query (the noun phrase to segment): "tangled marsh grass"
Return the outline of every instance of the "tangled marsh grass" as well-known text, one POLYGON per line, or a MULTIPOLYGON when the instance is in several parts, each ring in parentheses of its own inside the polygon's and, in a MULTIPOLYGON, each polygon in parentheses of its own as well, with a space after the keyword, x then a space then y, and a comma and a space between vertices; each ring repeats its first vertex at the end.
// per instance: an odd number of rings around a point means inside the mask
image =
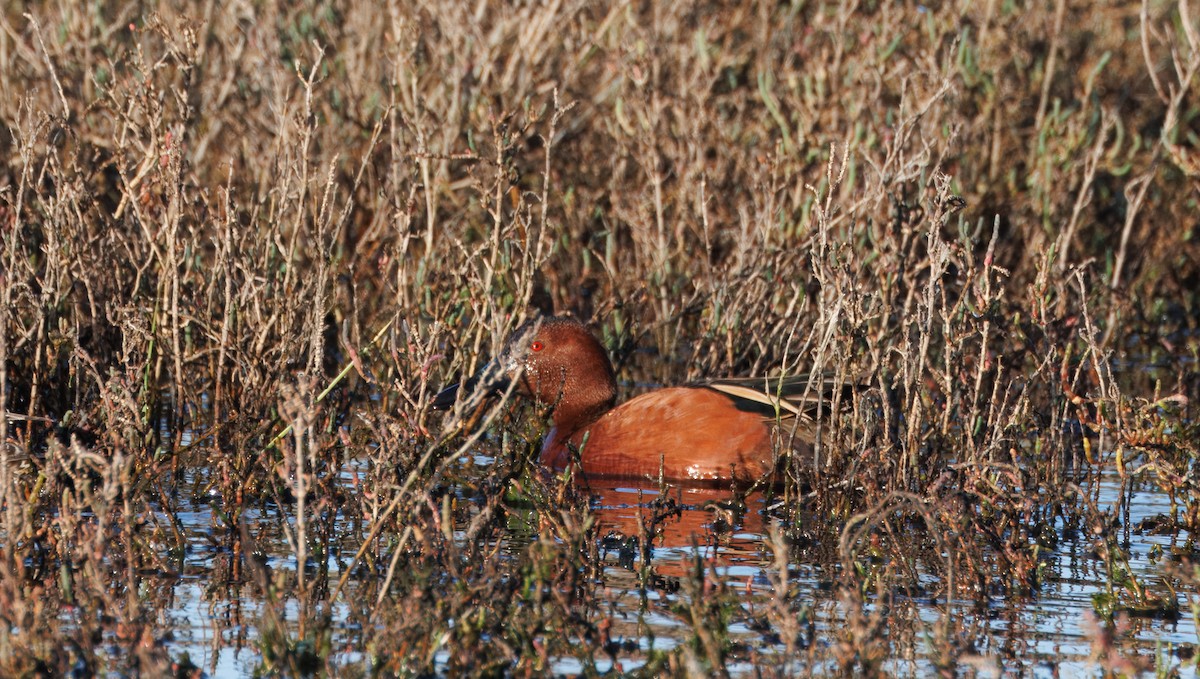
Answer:
POLYGON ((1128 622, 1195 615, 1200 597, 1192 536, 1200 520, 1196 481, 1200 175, 1200 19, 1187 1, 908 3, 269 2, 9 3, 0 13, 0 268, 0 675, 213 673, 178 651, 174 587, 199 574, 206 601, 226 619, 214 646, 250 647, 260 675, 536 675, 561 669, 687 674, 895 673, 917 653, 921 672, 964 673, 984 663, 1020 673, 1037 660, 1013 649, 981 653, 972 636, 990 601, 1019 611, 1058 576, 1045 559, 1067 539, 1082 540, 1102 566, 1091 663, 1107 672, 1196 670, 1191 660, 1124 643, 1128 622), (823 424, 816 459, 790 460, 759 502, 734 489, 714 507, 746 505, 760 529, 766 586, 745 596, 698 553, 665 584, 653 568, 675 488, 617 535, 599 519, 589 488, 529 462, 545 425, 535 408, 503 402, 474 418, 430 412, 435 389, 477 369, 522 319, 543 311, 585 319, 609 347, 626 390, 715 376, 826 373, 872 385, 823 424), (659 611, 679 622, 677 645, 647 652, 621 634, 608 595, 610 549, 625 550, 633 587, 670 600, 659 611), (1147 492, 1170 498, 1155 527, 1178 538, 1158 578, 1137 577, 1130 565, 1128 501, 1147 492), (795 569, 816 569, 842 622, 817 628, 795 569), (1101 483, 1116 478, 1118 500, 1102 501, 1101 483), (756 631, 761 644, 734 637, 735 623, 756 631))

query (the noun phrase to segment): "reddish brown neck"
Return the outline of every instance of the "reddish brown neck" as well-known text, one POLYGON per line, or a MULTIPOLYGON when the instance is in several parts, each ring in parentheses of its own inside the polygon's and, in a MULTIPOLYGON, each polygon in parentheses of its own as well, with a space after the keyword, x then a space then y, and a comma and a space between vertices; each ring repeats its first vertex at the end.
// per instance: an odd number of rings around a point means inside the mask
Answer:
POLYGON ((560 431, 562 436, 568 437, 596 420, 609 410, 616 404, 615 386, 607 396, 598 391, 590 395, 592 399, 583 399, 581 394, 568 400, 565 399, 554 408, 552 419, 555 427, 560 431))
MULTIPOLYGON (((614 406, 616 401, 616 383, 610 367, 600 375, 588 374, 585 379, 578 371, 565 367, 551 386, 544 383, 531 384, 527 382, 525 386, 528 391, 538 395, 539 400, 552 407, 552 421, 560 436, 565 439, 597 419, 614 406)), ((547 379, 546 374, 533 379, 547 379)))

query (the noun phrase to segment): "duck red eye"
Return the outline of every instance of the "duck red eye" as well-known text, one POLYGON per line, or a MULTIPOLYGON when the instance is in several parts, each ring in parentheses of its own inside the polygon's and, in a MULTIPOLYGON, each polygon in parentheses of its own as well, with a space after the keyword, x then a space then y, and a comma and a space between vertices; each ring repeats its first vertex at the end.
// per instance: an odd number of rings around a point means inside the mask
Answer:
POLYGON ((534 340, 530 345, 531 351, 537 352, 541 351, 544 347, 543 341, 538 340, 534 340))

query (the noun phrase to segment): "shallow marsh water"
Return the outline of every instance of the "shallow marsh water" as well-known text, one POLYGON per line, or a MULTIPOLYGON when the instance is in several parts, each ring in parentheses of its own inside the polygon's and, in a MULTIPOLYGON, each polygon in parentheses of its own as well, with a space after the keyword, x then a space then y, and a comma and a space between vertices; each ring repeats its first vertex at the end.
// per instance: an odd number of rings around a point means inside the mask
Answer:
MULTIPOLYGON (((601 527, 604 568, 598 596, 609 613, 618 670, 631 671, 645 662, 651 650, 667 651, 684 642, 689 629, 676 606, 687 599, 678 582, 694 566, 696 555, 737 597, 741 610, 731 616, 727 632, 731 647, 728 666, 734 673, 752 674, 756 661, 775 665, 783 646, 777 636, 753 623, 772 596, 773 558, 768 539, 769 508, 761 494, 748 497, 744 511, 730 511, 721 503, 727 493, 706 489, 673 490, 678 510, 662 522, 646 563, 628 538, 639 534, 638 521, 647 519, 658 491, 617 484, 593 490, 593 510, 601 527)), ((1076 531, 1042 558, 1047 572, 1043 587, 1027 596, 954 601, 953 613, 960 622, 956 643, 971 650, 960 656, 960 669, 986 676, 1074 676, 1099 674, 1095 658, 1099 629, 1092 596, 1104 593, 1105 563, 1091 553, 1091 543, 1076 531)), ((211 678, 251 675, 260 664, 259 628, 263 601, 239 594, 240 588, 213 585, 227 580, 232 557, 210 534, 214 507, 200 503, 178 515, 189 542, 181 574, 148 585, 164 589, 170 603, 162 623, 176 631, 167 644, 174 658, 184 654, 211 678)), ((1200 594, 1179 591, 1179 620, 1128 618, 1119 623, 1115 647, 1124 657, 1137 657, 1153 671, 1171 669, 1186 677, 1197 675, 1194 654, 1199 638, 1193 611, 1200 594)), ((924 675, 934 671, 933 642, 946 605, 917 595, 893 601, 891 615, 906 616, 908 632, 889 640, 892 650, 886 670, 903 675, 924 675)), ((798 614, 810 620, 803 644, 834 645, 845 616, 832 585, 834 574, 793 560, 788 575, 798 614)), ((1130 568, 1145 582, 1157 583, 1175 551, 1189 549, 1187 533, 1161 536, 1131 529, 1127 545, 1130 568)), ((335 606, 332 646, 336 666, 360 666, 366 659, 355 627, 335 606)), ((1134 493, 1128 505, 1127 526, 1170 512, 1169 498, 1148 488, 1134 493)), ((277 571, 295 571, 295 559, 282 536, 259 535, 262 563, 277 571)), ((1097 490, 1100 506, 1116 506, 1122 487, 1114 473, 1101 479, 1097 490)), ((571 676, 589 669, 575 657, 552 658, 551 670, 571 676)), ((512 550, 527 542, 529 526, 516 525, 511 532, 512 550)), ((836 669, 822 664, 783 667, 786 671, 809 672, 836 669)), ((612 660, 601 655, 592 669, 604 672, 614 669, 612 660)), ((285 615, 293 625, 298 612, 288 607, 285 615)), ((830 658, 828 652, 817 652, 812 658, 830 658)))

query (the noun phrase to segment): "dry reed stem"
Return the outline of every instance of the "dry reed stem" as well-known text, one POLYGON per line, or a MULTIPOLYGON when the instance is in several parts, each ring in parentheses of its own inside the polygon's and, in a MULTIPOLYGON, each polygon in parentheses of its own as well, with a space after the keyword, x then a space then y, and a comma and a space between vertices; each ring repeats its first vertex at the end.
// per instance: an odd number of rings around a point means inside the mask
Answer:
MULTIPOLYGON (((0 12, 0 83, 19 96, 0 100, 0 290, 0 487, 4 502, 3 647, 37 630, 26 650, 2 654, 1 672, 67 672, 55 650, 71 646, 87 670, 154 673, 168 661, 163 600, 148 595, 148 573, 188 566, 185 511, 211 507, 212 582, 259 596, 262 672, 346 671, 322 606, 341 606, 382 672, 543 673, 568 656, 590 671, 625 652, 600 642, 604 577, 592 509, 570 479, 547 478, 525 459, 538 442, 540 414, 502 401, 471 429, 468 406, 440 418, 427 412, 432 390, 480 367, 519 323, 541 311, 573 313, 592 323, 612 349, 624 389, 724 375, 826 377, 864 387, 822 405, 815 459, 789 459, 768 531, 773 602, 755 602, 780 634, 778 668, 885 672, 925 632, 937 670, 952 671, 965 653, 954 637, 978 622, 948 606, 935 626, 919 623, 896 595, 925 578, 946 599, 988 589, 1015 602, 1041 582, 1037 537, 1046 526, 1110 526, 1143 481, 1170 495, 1182 523, 1199 514, 1188 478, 1195 437, 1186 403, 1199 394, 1185 362, 1155 392, 1116 369, 1124 355, 1181 358, 1195 352, 1194 134, 1198 31, 1187 1, 1163 7, 1054 4, 1013 14, 998 6, 590 6, 583 3, 294 6, 271 3, 116 9, 110 18, 69 5, 0 12), (788 566, 838 569, 848 616, 839 645, 801 644, 788 566), (1113 508, 1094 502, 1108 467, 1123 476, 1124 496, 1113 508), (290 552, 295 567, 260 568, 254 548, 290 552), (1139 21, 1141 41, 1081 29, 1139 21), (135 652, 102 657, 90 639, 135 652), (893 617, 867 610, 876 601, 895 604, 893 617)), ((746 654, 726 633, 742 599, 698 561, 678 610, 693 643, 649 660, 653 669, 719 673, 746 654)), ((1120 550, 1100 539, 1109 594, 1121 603, 1151 601, 1158 584, 1123 580, 1120 550)), ((642 529, 639 587, 658 586, 653 516, 642 529)))

